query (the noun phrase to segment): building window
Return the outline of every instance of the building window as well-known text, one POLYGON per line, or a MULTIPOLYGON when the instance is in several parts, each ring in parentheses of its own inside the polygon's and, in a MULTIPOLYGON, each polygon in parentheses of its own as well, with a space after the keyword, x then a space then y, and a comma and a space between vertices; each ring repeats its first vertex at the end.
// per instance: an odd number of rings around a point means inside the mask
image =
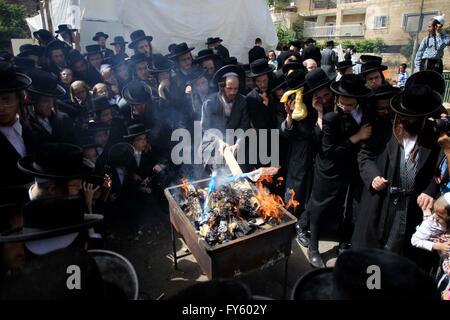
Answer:
POLYGON ((423 13, 421 18, 420 13, 405 14, 403 20, 403 28, 405 32, 417 32, 418 28, 421 32, 427 31, 427 27, 428 21, 432 19, 435 16, 439 14, 437 11, 435 12, 427 12, 423 13))
POLYGON ((374 19, 374 29, 384 29, 388 27, 388 16, 375 16, 374 19))

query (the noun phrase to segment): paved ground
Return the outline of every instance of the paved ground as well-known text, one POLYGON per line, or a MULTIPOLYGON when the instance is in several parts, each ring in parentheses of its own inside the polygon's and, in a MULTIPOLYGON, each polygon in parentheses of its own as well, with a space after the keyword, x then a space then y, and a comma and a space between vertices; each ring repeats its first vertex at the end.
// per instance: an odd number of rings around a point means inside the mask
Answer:
MULTIPOLYGON (((121 253, 131 261, 137 271, 140 282, 140 299, 158 299, 163 293, 166 298, 199 281, 208 281, 200 269, 192 255, 179 260, 179 270, 174 270, 172 266, 173 260, 169 215, 166 203, 161 195, 149 201, 137 209, 131 208, 120 209, 119 215, 108 219, 107 227, 106 248, 121 253)), ((262 270, 257 270, 243 275, 239 278, 250 287, 253 294, 280 300, 283 296, 283 285, 284 263, 279 263, 275 266, 262 270)), ((288 296, 299 277, 311 269, 306 257, 306 249, 300 247, 294 239, 292 245, 292 254, 288 266, 288 296)), ((319 247, 328 266, 333 266, 335 261, 337 243, 332 241, 322 241, 319 247)), ((177 240, 178 255, 185 253, 185 249, 182 239, 177 240)))

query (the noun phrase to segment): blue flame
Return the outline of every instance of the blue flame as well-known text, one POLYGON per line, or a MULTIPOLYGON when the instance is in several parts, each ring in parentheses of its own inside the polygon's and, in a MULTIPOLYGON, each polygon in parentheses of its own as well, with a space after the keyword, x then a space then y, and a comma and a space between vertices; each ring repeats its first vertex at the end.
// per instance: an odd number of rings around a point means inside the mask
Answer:
POLYGON ((214 171, 212 174, 211 179, 209 183, 207 197, 205 201, 204 206, 201 217, 200 222, 201 225, 209 220, 209 203, 210 195, 211 193, 216 191, 216 184, 217 172, 214 171))

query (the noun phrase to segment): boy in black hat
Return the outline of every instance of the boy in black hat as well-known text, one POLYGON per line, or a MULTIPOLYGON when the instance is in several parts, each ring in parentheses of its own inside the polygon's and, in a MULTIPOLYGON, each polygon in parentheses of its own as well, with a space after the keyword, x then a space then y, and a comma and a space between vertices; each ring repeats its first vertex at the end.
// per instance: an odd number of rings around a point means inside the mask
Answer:
POLYGON ((87 60, 90 64, 93 68, 94 67, 99 73, 104 60, 104 49, 103 49, 98 45, 88 45, 90 46, 86 46, 86 51, 85 55, 87 58, 87 60))
POLYGON ((16 72, 12 64, 8 62, 0 62, 0 111, 0 148, 2 152, 0 159, 0 173, 2 178, 0 180, 0 187, 4 187, 27 184, 31 179, 19 171, 17 167, 17 161, 33 151, 33 138, 31 130, 26 126, 21 125, 26 119, 23 118, 24 110, 24 103, 23 90, 30 86, 32 80, 27 76, 16 72))
POLYGON ((109 37, 110 36, 102 32, 97 32, 94 36, 92 40, 96 42, 99 45, 101 50, 103 54, 103 57, 106 58, 112 57, 114 55, 114 51, 110 49, 106 48, 106 41, 109 37))
POLYGON ((373 90, 375 90, 379 87, 384 83, 387 83, 384 76, 383 72, 389 68, 386 66, 381 64, 381 57, 380 60, 371 60, 361 65, 361 70, 360 74, 365 78, 367 87, 373 90))
POLYGON ((114 106, 110 104, 107 97, 101 96, 93 99, 93 104, 95 115, 95 122, 103 125, 106 127, 111 127, 110 134, 110 140, 112 144, 120 142, 125 131, 124 124, 123 126, 123 121, 117 118, 114 118, 113 113, 113 108, 114 106))
POLYGON ((336 78, 336 81, 339 81, 342 77, 343 76, 349 74, 353 74, 353 66, 354 68, 355 64, 353 64, 351 60, 343 60, 345 61, 338 62, 336 66, 336 69, 338 74, 336 78))

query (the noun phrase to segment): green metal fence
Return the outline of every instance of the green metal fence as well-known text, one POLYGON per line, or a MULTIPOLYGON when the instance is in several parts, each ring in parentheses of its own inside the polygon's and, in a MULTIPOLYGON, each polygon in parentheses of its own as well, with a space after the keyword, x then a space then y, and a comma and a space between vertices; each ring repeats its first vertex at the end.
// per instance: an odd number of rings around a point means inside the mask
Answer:
POLYGON ((444 102, 450 102, 450 72, 444 72, 443 74, 446 84, 446 89, 444 95, 444 102))

